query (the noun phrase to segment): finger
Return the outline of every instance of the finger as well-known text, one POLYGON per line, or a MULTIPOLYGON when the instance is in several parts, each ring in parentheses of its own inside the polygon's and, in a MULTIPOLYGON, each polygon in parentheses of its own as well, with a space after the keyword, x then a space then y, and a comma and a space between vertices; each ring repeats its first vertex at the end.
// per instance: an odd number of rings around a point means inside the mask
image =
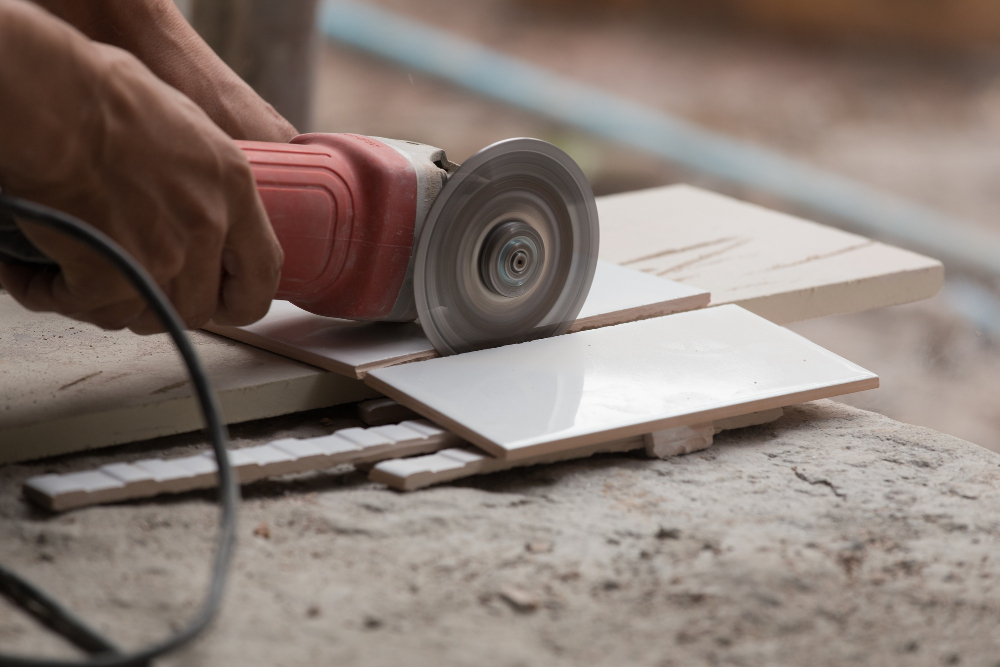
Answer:
POLYGON ((53 286, 60 273, 58 268, 24 263, 0 263, 0 282, 16 301, 26 308, 35 312, 56 311, 56 301, 53 296, 53 286))
MULTIPOLYGON (((163 288, 164 293, 170 301, 186 328, 191 329, 200 328, 212 318, 218 307, 220 299, 221 267, 221 249, 216 251, 200 248, 190 250, 188 262, 179 275, 163 288)), ((138 334, 145 335, 162 332, 165 328, 158 315, 153 310, 149 310, 130 324, 129 329, 138 334)))
POLYGON ((38 300, 33 293, 32 283, 44 269, 35 265, 24 263, 12 263, 0 262, 0 283, 19 304, 32 311, 43 311, 47 302, 38 300))
POLYGON ((60 301, 52 295, 59 290, 54 286, 61 280, 61 274, 58 269, 11 263, 12 264, 0 264, 0 282, 19 303, 30 310, 59 313, 77 320, 91 323, 106 329, 122 329, 139 316, 145 308, 145 304, 138 298, 127 299, 116 303, 96 308, 89 308, 84 304, 60 301))
POLYGON ((146 304, 139 297, 92 310, 65 314, 75 319, 93 324, 103 329, 114 330, 129 328, 134 321, 142 316, 146 309, 146 304))
POLYGON ((47 249, 59 265, 57 270, 62 277, 48 284, 50 297, 55 302, 61 303, 63 311, 73 306, 93 310, 134 298, 136 294, 132 286, 111 262, 88 246, 74 239, 68 239, 61 233, 29 221, 18 221, 24 233, 36 246, 47 249))
MULTIPOLYGON (((237 227, 230 231, 222 256, 223 272, 219 307, 212 318, 218 324, 237 326, 251 323, 263 317, 267 312, 278 286, 283 256, 281 249, 267 219, 263 216, 263 224, 248 225, 242 228, 237 227)), ((264 208, 258 203, 261 216, 264 208)))

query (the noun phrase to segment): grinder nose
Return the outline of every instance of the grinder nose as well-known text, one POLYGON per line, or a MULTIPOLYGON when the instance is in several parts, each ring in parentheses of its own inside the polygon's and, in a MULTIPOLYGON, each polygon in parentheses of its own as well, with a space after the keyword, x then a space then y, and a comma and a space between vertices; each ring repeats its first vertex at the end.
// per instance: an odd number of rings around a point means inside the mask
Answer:
POLYGON ((509 221, 500 224, 490 231, 480 253, 480 272, 482 280, 493 293, 511 298, 523 295, 536 283, 544 265, 545 254, 543 240, 534 228, 522 221, 509 221))
POLYGON ((592 191, 578 165, 560 149, 541 140, 520 138, 496 143, 474 155, 453 173, 432 205, 423 226, 416 249, 413 279, 416 307, 423 330, 438 352, 446 355, 566 333, 579 312, 589 291, 596 266, 599 237, 598 216, 592 191))

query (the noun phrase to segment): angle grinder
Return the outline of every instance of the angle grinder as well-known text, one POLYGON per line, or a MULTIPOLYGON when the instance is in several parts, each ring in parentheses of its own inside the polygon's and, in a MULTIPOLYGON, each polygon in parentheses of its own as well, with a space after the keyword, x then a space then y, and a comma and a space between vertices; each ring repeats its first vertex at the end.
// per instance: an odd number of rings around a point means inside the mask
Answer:
MULTIPOLYGON (((349 134, 302 134, 287 144, 239 141, 253 169, 260 195, 285 257, 277 296, 317 315, 354 320, 400 322, 418 319, 429 340, 442 356, 564 333, 574 321, 589 292, 596 267, 599 238, 598 218, 593 193, 581 169, 566 153, 541 139, 507 139, 486 147, 459 166, 447 160, 444 150, 413 142, 349 134)), ((32 249, 10 224, 0 231, 0 254, 31 260, 32 249)))

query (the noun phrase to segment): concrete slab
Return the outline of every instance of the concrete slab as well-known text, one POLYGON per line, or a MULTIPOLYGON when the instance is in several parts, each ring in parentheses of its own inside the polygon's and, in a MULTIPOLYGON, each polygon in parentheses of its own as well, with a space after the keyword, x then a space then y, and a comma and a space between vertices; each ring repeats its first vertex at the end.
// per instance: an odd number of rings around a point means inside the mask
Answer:
MULTIPOLYGON (((259 483, 245 489, 233 569, 218 622, 193 646, 161 662, 166 667, 185 665, 315 664, 388 665, 515 665, 664 667, 668 665, 994 665, 1000 648, 995 626, 1000 588, 1000 455, 952 437, 823 400, 791 408, 774 424, 718 434, 708 450, 664 460, 615 454, 484 476, 411 494, 394 493, 352 472, 259 483), (508 603, 511 590, 523 591, 538 603, 516 606, 508 603)), ((132 445, 108 455, 85 453, 46 463, 0 466, 0 561, 41 585, 83 617, 129 647, 160 638, 171 624, 184 621, 202 592, 219 514, 208 493, 91 508, 59 516, 41 514, 20 497, 23 480, 47 471, 66 472, 149 455, 151 445, 132 445)), ((5 651, 75 658, 79 655, 6 605, 0 605, 0 631, 5 651)), ((259 442, 312 434, 294 430, 288 417, 236 427, 244 438, 259 428, 259 442)), ((157 456, 194 454, 192 435, 155 442, 157 456)))

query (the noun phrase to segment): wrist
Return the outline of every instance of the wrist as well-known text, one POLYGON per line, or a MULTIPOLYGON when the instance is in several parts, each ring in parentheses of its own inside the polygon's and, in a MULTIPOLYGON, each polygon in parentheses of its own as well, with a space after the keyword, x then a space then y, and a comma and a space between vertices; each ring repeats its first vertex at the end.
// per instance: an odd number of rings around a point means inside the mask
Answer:
POLYGON ((101 73, 95 58, 95 45, 78 32, 30 3, 19 0, 0 0, 0 62, 6 63, 0 70, 0 94, 6 100, 0 108, 0 182, 12 192, 28 195, 37 189, 71 185, 82 162, 88 162, 93 154, 88 142, 101 135, 104 110, 100 97, 101 73))

